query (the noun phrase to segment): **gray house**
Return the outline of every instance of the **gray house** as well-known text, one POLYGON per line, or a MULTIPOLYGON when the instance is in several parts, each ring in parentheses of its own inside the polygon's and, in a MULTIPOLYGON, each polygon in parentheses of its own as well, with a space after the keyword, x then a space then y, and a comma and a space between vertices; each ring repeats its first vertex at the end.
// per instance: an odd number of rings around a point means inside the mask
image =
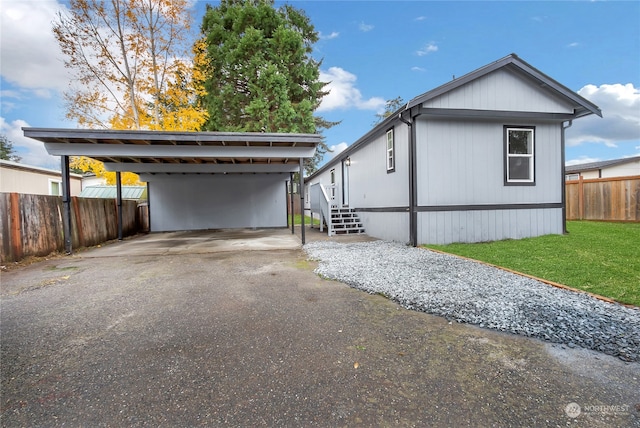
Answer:
POLYGON ((602 115, 598 107, 512 54, 497 61, 414 98, 404 107, 389 117, 305 180, 307 209, 323 217, 331 233, 365 230, 370 236, 418 245, 428 243, 476 242, 530 237, 548 234, 561 234, 565 231, 564 158, 565 131, 575 119, 592 114, 602 115))

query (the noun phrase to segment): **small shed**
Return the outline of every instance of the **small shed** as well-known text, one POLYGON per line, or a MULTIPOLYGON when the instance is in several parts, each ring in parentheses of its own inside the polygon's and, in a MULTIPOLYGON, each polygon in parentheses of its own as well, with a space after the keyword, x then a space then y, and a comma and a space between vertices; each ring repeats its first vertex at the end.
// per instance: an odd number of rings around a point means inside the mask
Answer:
POLYGON ((515 239, 550 234, 562 234, 565 230, 564 157, 565 131, 574 120, 591 114, 602 115, 598 107, 524 61, 512 54, 414 98, 305 180, 310 202, 306 208, 321 214, 331 233, 335 219, 343 223, 345 216, 375 237, 418 245, 515 239))

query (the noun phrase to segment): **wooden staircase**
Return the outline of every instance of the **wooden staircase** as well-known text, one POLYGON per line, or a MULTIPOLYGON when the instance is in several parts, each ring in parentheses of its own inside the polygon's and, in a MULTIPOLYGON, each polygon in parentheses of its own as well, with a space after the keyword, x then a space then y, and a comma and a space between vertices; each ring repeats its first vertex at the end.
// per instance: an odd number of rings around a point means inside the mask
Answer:
POLYGON ((366 232, 355 210, 346 208, 331 208, 331 221, 333 233, 337 235, 344 234, 362 234, 366 232))

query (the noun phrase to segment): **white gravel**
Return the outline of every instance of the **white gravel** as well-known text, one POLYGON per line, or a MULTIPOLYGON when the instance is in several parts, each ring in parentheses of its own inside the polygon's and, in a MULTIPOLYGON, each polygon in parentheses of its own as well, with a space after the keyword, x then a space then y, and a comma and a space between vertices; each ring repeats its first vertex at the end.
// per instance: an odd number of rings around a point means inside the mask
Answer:
POLYGON ((448 319, 512 333, 595 350, 616 356, 625 361, 640 361, 640 310, 602 301, 585 294, 557 288, 535 280, 482 264, 453 256, 391 242, 379 241, 355 243, 338 243, 330 241, 318 241, 306 244, 304 248, 310 258, 320 261, 316 273, 327 278, 337 280, 370 293, 382 294, 408 308, 442 316, 448 319))

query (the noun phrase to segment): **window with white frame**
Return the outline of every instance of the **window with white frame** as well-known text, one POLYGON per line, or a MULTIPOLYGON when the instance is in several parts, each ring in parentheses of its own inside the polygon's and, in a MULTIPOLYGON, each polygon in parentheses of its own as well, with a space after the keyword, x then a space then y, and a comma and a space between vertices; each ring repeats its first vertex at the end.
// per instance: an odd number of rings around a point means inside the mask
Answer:
POLYGON ((534 170, 535 162, 534 156, 535 154, 535 127, 519 127, 505 126, 505 184, 510 185, 531 185, 535 184, 534 170))
POLYGON ((336 181, 336 177, 335 168, 330 170, 330 185, 331 183, 330 192, 332 201, 334 198, 335 200, 336 189, 336 185, 335 187, 336 181))
POLYGON ((60 196, 62 195, 62 181, 58 180, 49 179, 49 195, 60 196))
POLYGON ((387 172, 395 172, 395 160, 394 137, 394 133, 393 129, 388 130, 386 134, 386 158, 387 172))

